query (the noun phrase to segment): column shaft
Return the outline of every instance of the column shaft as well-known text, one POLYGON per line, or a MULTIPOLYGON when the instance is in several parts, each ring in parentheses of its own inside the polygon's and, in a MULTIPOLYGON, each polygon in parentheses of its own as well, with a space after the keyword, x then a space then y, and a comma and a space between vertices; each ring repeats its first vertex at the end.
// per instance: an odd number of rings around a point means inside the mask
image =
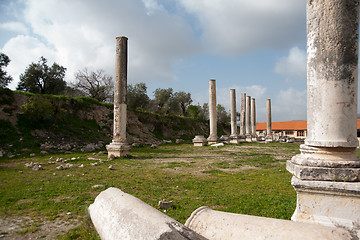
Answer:
POLYGON ((130 147, 127 143, 126 135, 127 115, 127 45, 128 39, 125 37, 117 37, 116 40, 115 72, 114 91, 114 111, 113 134, 113 138, 112 142, 108 145, 106 147, 108 151, 108 158, 125 156, 130 153, 130 147))
POLYGON ((240 121, 240 134, 238 134, 242 137, 245 137, 246 124, 246 93, 241 93, 241 104, 240 121))
POLYGON ((255 102, 255 98, 252 98, 251 101, 251 129, 252 137, 256 137, 256 111, 255 102))
POLYGON ((272 125, 271 114, 271 99, 267 99, 266 105, 267 109, 267 136, 271 136, 272 134, 272 128, 271 123, 272 125))
POLYGON ((216 100, 216 80, 212 79, 210 79, 209 82, 209 111, 210 129, 210 133, 208 139, 209 144, 216 143, 218 138, 217 137, 217 119, 216 100))
POLYGON ((235 89, 230 89, 230 95, 231 113, 231 133, 230 137, 235 138, 237 137, 237 124, 236 103, 236 94, 235 89))

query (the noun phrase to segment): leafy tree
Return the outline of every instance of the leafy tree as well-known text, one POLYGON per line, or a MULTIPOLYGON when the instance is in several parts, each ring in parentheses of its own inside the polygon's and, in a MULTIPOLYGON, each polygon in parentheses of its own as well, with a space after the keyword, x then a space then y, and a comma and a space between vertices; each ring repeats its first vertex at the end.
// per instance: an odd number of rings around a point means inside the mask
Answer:
POLYGON ((202 108, 198 105, 190 105, 188 108, 188 116, 194 119, 197 119, 198 120, 200 115, 201 109, 202 108))
POLYGON ((228 123, 230 122, 230 118, 231 118, 229 113, 226 111, 225 107, 220 104, 218 104, 217 107, 217 118, 218 122, 223 123, 228 123))
POLYGON ((169 101, 173 94, 173 90, 172 88, 164 89, 157 88, 154 92, 155 101, 156 103, 156 107, 155 111, 158 112, 169 113, 169 101))
POLYGON ((47 58, 41 57, 38 63, 32 63, 26 68, 25 73, 20 75, 20 81, 17 87, 17 90, 21 90, 34 93, 43 94, 59 94, 63 92, 66 86, 66 82, 64 80, 66 70, 67 69, 55 63, 50 67, 47 64, 47 58))
POLYGON ((147 94, 147 87, 145 83, 138 83, 134 85, 134 86, 130 84, 127 88, 127 106, 131 109, 146 109, 149 104, 150 100, 147 94))
POLYGON ((106 74, 104 70, 100 69, 95 71, 88 72, 90 71, 86 68, 75 73, 76 82, 72 84, 73 88, 82 91, 84 95, 98 100, 98 101, 102 102, 106 101, 111 102, 113 98, 113 92, 114 86, 112 76, 106 74))
POLYGON ((179 91, 181 92, 175 92, 172 98, 172 101, 175 101, 178 105, 180 109, 181 113, 180 114, 184 116, 187 116, 187 112, 188 108, 192 102, 191 95, 190 93, 186 93, 183 91, 179 91))
POLYGON ((10 60, 8 56, 3 53, 0 53, 0 87, 5 87, 13 80, 11 76, 7 76, 7 73, 4 69, 3 71, 3 67, 7 67, 7 66, 10 62, 10 60))

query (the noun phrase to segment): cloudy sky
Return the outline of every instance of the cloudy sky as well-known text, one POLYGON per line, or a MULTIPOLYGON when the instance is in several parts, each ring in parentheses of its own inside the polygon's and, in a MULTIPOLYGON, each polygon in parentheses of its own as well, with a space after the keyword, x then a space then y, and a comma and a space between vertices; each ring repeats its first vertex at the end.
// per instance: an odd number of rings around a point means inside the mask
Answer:
POLYGON ((258 122, 266 121, 266 99, 272 99, 273 121, 306 120, 306 45, 305 0, 156 0, 30 0, 0 0, 0 51, 8 55, 12 61, 5 70, 15 79, 9 87, 15 90, 20 75, 31 62, 37 62, 42 55, 51 63, 55 62, 67 68, 66 77, 67 82, 74 81, 74 73, 86 67, 91 70, 103 69, 112 76, 114 72, 115 36, 128 36, 129 51, 128 84, 145 82, 150 96, 156 88, 172 88, 176 91, 191 92, 194 104, 208 102, 208 79, 216 79, 217 89, 217 101, 229 109, 230 103, 229 88, 236 88, 239 112, 240 104, 240 93, 244 92, 256 99, 258 122))

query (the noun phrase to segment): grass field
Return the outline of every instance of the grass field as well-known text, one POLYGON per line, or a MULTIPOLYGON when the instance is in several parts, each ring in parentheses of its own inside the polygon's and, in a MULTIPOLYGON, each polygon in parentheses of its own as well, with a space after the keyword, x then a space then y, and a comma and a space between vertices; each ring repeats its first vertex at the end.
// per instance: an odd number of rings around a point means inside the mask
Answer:
POLYGON ((14 159, 0 158, 0 230, 5 239, 25 239, 32 237, 47 239, 99 239, 87 214, 87 208, 99 193, 109 187, 115 187, 136 197, 156 208, 159 200, 165 199, 174 202, 174 206, 165 213, 183 224, 193 211, 200 206, 207 206, 217 210, 284 219, 289 219, 294 212, 296 201, 296 193, 290 183, 291 175, 285 169, 285 162, 299 152, 299 146, 291 143, 244 143, 216 148, 212 147, 195 147, 190 144, 166 144, 154 149, 147 146, 133 148, 130 157, 108 161, 105 152, 91 153, 56 154, 14 159), (35 171, 24 166, 31 162, 39 162, 44 170, 35 171), (68 163, 74 165, 70 168, 59 171, 55 168, 68 163), (67 162, 55 162, 59 158, 63 158, 67 162), (114 170, 108 170, 110 164, 114 166, 114 170), (100 162, 99 166, 91 166, 96 162, 100 162), (81 163, 84 168, 78 168, 81 163), (96 189, 93 185, 100 185, 96 189))

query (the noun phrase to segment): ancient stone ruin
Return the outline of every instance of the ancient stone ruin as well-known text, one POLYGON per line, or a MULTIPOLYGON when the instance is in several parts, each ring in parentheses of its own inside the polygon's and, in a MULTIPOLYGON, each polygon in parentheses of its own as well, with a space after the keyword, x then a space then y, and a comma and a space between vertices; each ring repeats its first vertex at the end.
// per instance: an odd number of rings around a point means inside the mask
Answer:
POLYGON ((108 151, 108 158, 119 157, 129 155, 131 147, 127 142, 126 135, 127 113, 127 97, 126 99, 127 91, 127 43, 128 39, 123 36, 116 38, 116 49, 115 68, 114 103, 114 115, 113 134, 113 138, 112 142, 105 147, 108 151))
MULTIPOLYGON (((240 239, 335 239, 360 239, 360 161, 356 156, 357 141, 356 135, 358 64, 359 18, 359 0, 307 0, 307 31, 308 99, 308 136, 305 142, 300 148, 300 153, 287 162, 287 168, 293 175, 291 183, 297 192, 297 206, 291 221, 215 211, 207 207, 201 207, 194 211, 184 226, 134 197, 114 188, 110 188, 99 194, 89 209, 90 216, 99 234, 102 239, 240 239)), ((252 137, 250 118, 248 113, 246 124, 246 135, 252 137)), ((210 92, 214 92, 211 87, 216 81, 210 80, 210 92)), ((245 109, 250 109, 250 96, 245 109)), ((209 131, 214 134, 213 128, 209 131)))

